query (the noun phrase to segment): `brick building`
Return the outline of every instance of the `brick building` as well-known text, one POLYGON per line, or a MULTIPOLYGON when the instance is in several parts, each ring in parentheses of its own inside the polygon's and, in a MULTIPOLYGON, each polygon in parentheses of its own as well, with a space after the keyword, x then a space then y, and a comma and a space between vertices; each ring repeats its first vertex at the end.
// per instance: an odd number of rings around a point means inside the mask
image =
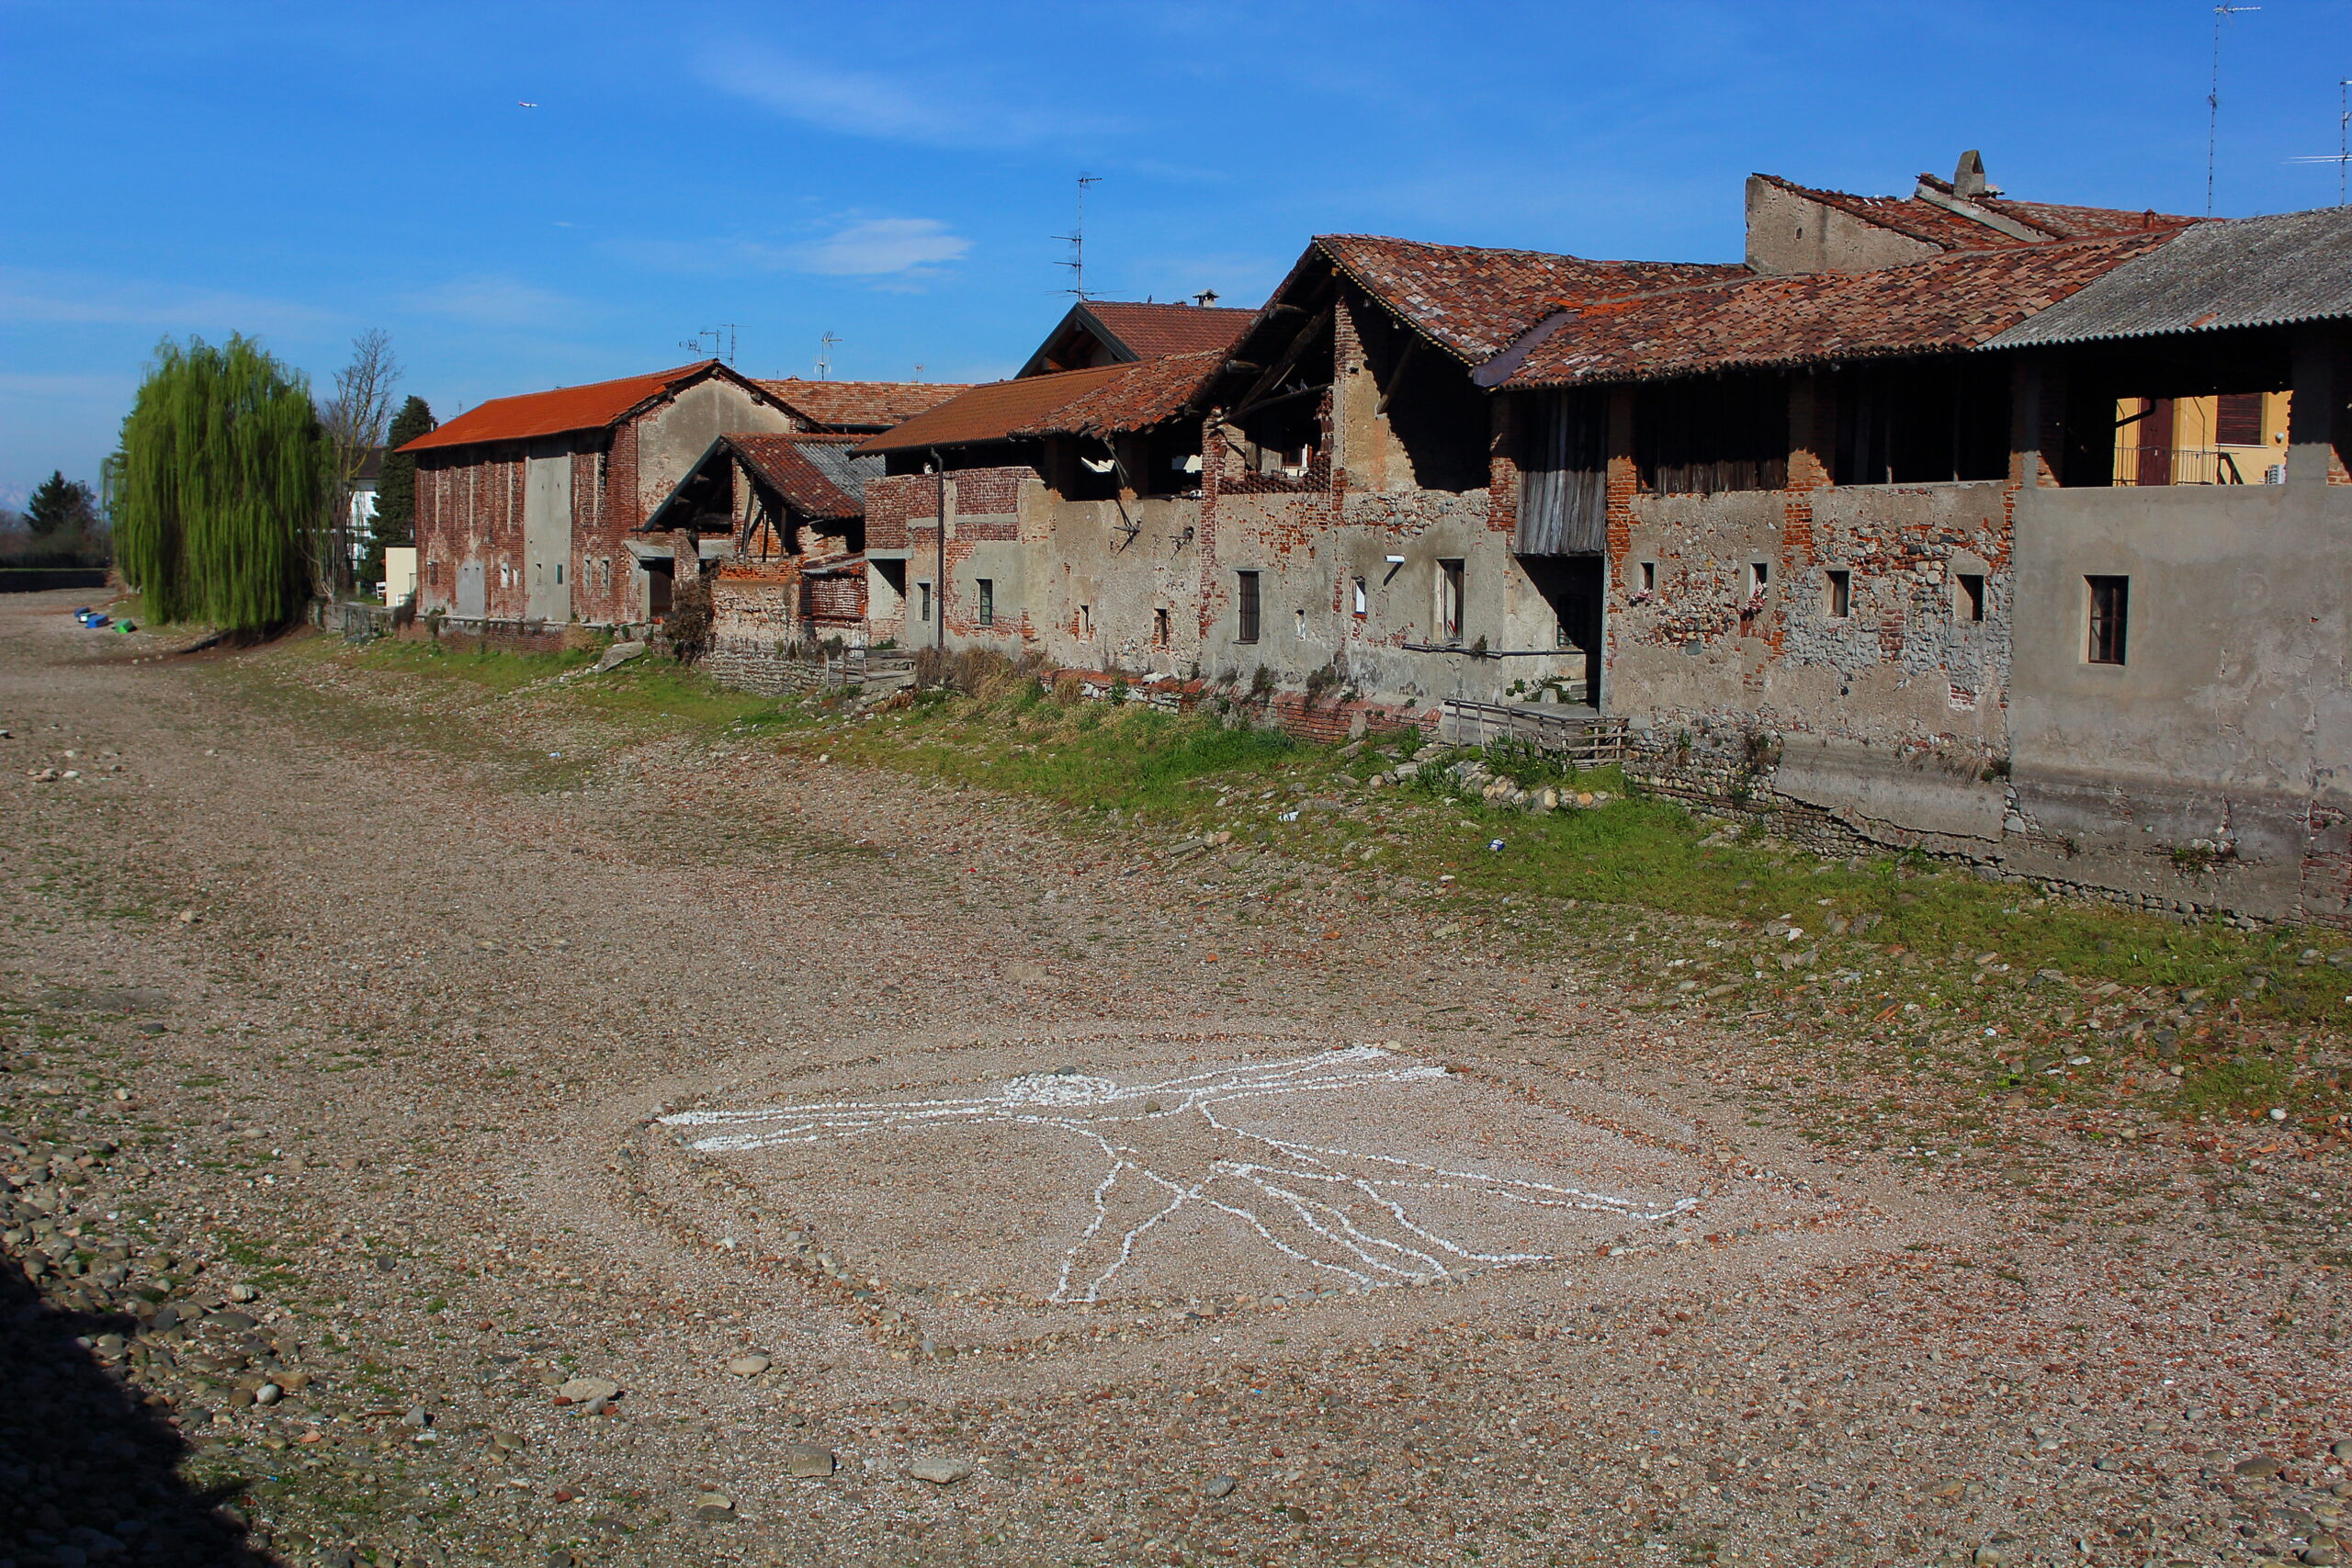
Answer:
POLYGON ((909 639, 1022 649, 1080 667, 1344 693, 1420 710, 1449 701, 1600 710, 1628 721, 1653 786, 1755 810, 1827 840, 1912 846, 2158 904, 2352 920, 2352 572, 2346 323, 2352 321, 2352 210, 2221 222, 2005 197, 1973 157, 1900 197, 1853 197, 1760 175, 1749 182, 1747 256, 1738 265, 1627 263, 1360 236, 1320 237, 1230 346, 1197 361, 1118 362, 975 390, 864 445, 892 467, 867 489, 869 560, 906 574, 909 639))
POLYGON ((918 384, 755 381, 714 359, 653 374, 485 401, 402 448, 416 456, 419 610, 469 620, 628 626, 651 620, 666 585, 667 552, 650 548, 639 533, 646 519, 719 435, 869 431, 884 427, 958 389, 918 384))

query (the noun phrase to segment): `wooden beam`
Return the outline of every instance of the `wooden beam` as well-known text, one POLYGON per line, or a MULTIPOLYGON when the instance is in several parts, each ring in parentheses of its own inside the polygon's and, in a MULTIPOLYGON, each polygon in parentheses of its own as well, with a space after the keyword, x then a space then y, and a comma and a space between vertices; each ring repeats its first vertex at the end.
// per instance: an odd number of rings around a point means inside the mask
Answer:
POLYGON ((1284 352, 1259 378, 1231 412, 1231 417, 1238 417, 1260 402, 1281 383, 1329 323, 1334 312, 1332 306, 1327 305, 1299 331, 1284 352))

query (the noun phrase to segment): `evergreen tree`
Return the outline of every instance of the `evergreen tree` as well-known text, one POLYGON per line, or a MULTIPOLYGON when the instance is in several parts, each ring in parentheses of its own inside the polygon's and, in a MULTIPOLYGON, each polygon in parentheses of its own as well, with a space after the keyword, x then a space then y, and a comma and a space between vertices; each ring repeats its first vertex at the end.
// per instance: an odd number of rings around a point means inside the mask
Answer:
POLYGON ((197 620, 235 632, 271 629, 294 618, 305 589, 302 541, 313 532, 330 481, 330 452, 305 380, 240 334, 217 348, 193 337, 185 346, 165 339, 126 420, 114 466, 118 555, 126 579, 145 595, 147 614, 157 621, 197 620))
POLYGON ((98 522, 97 498, 87 484, 66 480, 60 470, 55 472, 32 492, 25 518, 31 532, 44 542, 81 536, 98 522))
POLYGON ((424 399, 411 394, 391 420, 386 437, 386 453, 379 474, 373 533, 361 580, 363 591, 383 579, 385 547, 414 545, 415 486, 415 458, 400 453, 401 446, 437 428, 437 423, 424 399))

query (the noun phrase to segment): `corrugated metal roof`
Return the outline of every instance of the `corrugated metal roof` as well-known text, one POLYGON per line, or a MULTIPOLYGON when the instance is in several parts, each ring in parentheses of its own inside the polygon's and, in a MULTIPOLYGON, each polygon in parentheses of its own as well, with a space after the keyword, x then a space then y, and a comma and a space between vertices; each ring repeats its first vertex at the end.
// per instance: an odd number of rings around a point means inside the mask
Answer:
POLYGON ((2352 317, 2352 207, 2336 207, 2267 217, 2202 223, 2183 231, 2161 247, 2113 269, 2078 291, 1984 342, 1984 348, 2005 349, 2352 317))
POLYGON ((401 452, 413 452, 531 438, 611 426, 642 405, 707 374, 734 375, 716 359, 647 375, 487 400, 401 447, 401 452))

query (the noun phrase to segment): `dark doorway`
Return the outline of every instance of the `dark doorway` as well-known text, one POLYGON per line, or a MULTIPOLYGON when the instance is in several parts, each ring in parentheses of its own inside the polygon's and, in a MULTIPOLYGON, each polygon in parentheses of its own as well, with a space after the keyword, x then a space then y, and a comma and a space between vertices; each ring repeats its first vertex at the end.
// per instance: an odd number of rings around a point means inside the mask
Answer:
POLYGON ((649 584, 649 616, 658 620, 668 615, 673 606, 674 582, 673 569, 671 563, 648 561, 645 565, 649 584))
POLYGON ((1600 706, 1603 612, 1603 557, 1595 555, 1520 557, 1521 565, 1553 613, 1555 646, 1564 651, 1572 649, 1582 651, 1583 701, 1597 709, 1600 706))
POLYGON ((2137 453, 2133 482, 2139 486, 2165 486, 2173 481, 2173 452, 2176 419, 2176 405, 2172 399, 2152 399, 2147 412, 2140 420, 2135 443, 2137 453))

